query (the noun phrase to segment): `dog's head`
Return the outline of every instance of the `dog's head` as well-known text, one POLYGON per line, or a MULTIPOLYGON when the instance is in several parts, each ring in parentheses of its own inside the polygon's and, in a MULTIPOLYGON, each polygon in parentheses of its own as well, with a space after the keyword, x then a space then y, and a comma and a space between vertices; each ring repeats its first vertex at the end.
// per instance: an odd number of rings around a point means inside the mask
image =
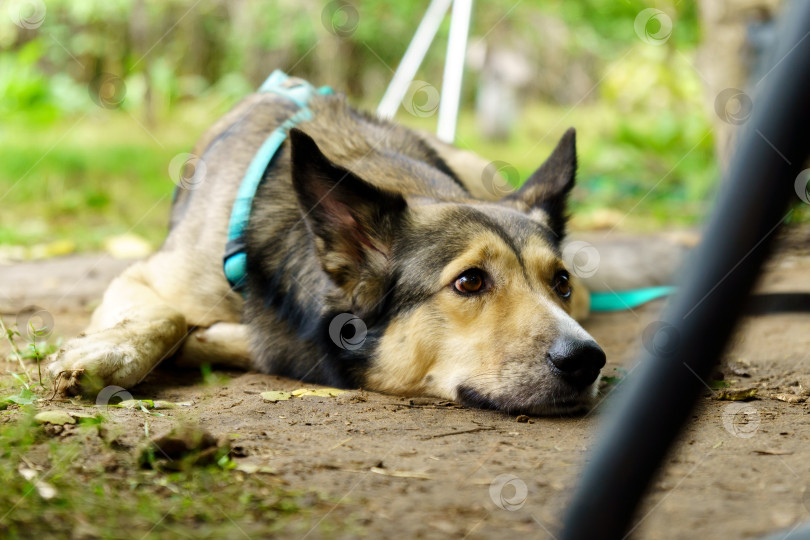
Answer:
POLYGON ((361 322, 352 324, 349 333, 361 327, 365 340, 338 335, 337 346, 351 351, 344 362, 359 362, 361 384, 370 389, 406 395, 428 394, 456 400, 470 405, 537 414, 571 412, 584 408, 592 401, 605 355, 589 334, 573 319, 572 312, 587 302, 587 292, 578 286, 561 259, 560 243, 564 235, 566 198, 573 186, 576 166, 574 130, 567 132, 547 161, 528 179, 521 189, 494 203, 467 198, 409 196, 379 188, 326 158, 311 138, 296 129, 291 133, 293 183, 322 264, 337 287, 329 302, 329 317, 342 312, 352 312, 361 322))

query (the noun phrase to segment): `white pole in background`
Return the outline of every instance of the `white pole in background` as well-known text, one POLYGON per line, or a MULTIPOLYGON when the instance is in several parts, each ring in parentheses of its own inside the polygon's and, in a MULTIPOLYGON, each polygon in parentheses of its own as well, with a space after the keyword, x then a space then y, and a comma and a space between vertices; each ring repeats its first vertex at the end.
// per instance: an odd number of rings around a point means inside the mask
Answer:
POLYGON ((466 51, 466 47, 472 7, 472 0, 454 0, 448 42, 448 46, 443 79, 437 131, 437 135, 440 140, 452 144, 455 137, 466 51))
MULTIPOLYGON (((450 5, 453 0, 432 0, 402 60, 377 109, 377 116, 388 120, 394 116, 429 48, 450 5)), ((453 29, 455 23, 451 22, 451 31, 450 36, 452 41, 453 29)), ((469 6, 468 8, 467 20, 469 21, 469 6)), ((466 42, 466 32, 462 39, 466 42)), ((455 15, 456 8, 452 11, 455 15)))

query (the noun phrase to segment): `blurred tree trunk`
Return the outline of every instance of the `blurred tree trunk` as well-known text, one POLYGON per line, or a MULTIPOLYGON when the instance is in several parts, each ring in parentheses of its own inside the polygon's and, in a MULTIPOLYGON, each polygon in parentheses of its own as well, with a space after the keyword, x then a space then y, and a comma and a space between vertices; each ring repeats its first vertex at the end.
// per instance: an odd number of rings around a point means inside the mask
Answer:
POLYGON ((363 97, 363 79, 362 75, 366 67, 364 46, 355 41, 353 34, 341 36, 323 25, 322 14, 323 4, 314 4, 308 8, 312 18, 320 23, 318 27, 320 39, 317 45, 310 54, 313 59, 312 72, 316 79, 313 84, 327 84, 358 99, 363 97))
POLYGON ((751 26, 773 19, 783 4, 783 0, 698 0, 700 22, 703 29, 703 42, 700 47, 697 60, 698 69, 704 79, 705 101, 713 122, 716 155, 722 169, 726 168, 730 160, 736 133, 745 120, 735 108, 741 106, 737 98, 725 104, 721 93, 728 89, 736 89, 745 92, 752 98, 752 85, 758 81, 750 81, 756 60, 753 56, 749 39, 751 26))
POLYGON ((135 61, 141 60, 144 65, 141 71, 144 81, 144 89, 143 118, 145 125, 151 128, 155 126, 156 122, 155 108, 151 75, 151 61, 147 54, 150 46, 149 17, 144 0, 134 0, 129 20, 129 34, 135 61))
POLYGON ((365 98, 365 89, 363 83, 363 75, 366 65, 366 56, 361 48, 365 48, 356 42, 352 38, 348 38, 341 41, 343 50, 341 54, 347 59, 347 64, 344 73, 344 87, 349 95, 358 100, 365 98))

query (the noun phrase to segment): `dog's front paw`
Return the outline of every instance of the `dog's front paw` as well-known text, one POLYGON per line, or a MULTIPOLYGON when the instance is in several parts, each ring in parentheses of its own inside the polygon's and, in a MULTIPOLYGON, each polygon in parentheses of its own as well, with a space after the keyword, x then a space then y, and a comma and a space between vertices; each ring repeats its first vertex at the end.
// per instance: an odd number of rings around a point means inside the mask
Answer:
POLYGON ((55 391, 63 395, 94 395, 105 386, 114 385, 130 387, 137 383, 153 366, 146 357, 149 351, 140 351, 114 328, 100 332, 81 336, 71 340, 57 353, 54 361, 48 365, 47 370, 54 380, 55 391))
POLYGON ((84 392, 81 388, 91 386, 82 382, 86 380, 84 369, 72 370, 60 370, 55 374, 53 370, 49 369, 50 374, 54 377, 54 389, 57 394, 62 395, 79 395, 89 392, 84 392))

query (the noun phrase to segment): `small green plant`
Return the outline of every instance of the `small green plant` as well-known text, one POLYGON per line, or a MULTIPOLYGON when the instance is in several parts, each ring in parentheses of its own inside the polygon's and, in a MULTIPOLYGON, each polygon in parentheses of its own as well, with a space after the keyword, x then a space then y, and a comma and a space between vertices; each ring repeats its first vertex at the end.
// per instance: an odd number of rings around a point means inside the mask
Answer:
POLYGON ((7 408, 9 404, 24 405, 31 405, 36 398, 36 394, 31 389, 29 385, 19 374, 11 372, 11 374, 21 385, 19 393, 15 395, 11 395, 0 399, 0 410, 7 408))
POLYGON ((218 387, 226 385, 232 378, 222 373, 218 373, 213 370, 210 364, 204 364, 200 366, 203 384, 208 387, 218 387))
POLYGON ((20 336, 19 332, 16 329, 8 328, 5 324, 0 316, 0 329, 11 347, 12 354, 9 356, 16 356, 24 373, 30 382, 32 381, 24 362, 24 357, 17 345, 15 339, 20 336))
POLYGON ((31 321, 29 321, 29 333, 31 340, 23 356, 24 359, 32 359, 36 362, 38 374, 39 384, 42 384, 41 362, 44 358, 53 353, 59 348, 57 344, 45 342, 41 347, 37 342, 37 338, 42 338, 46 337, 51 329, 46 328, 36 329, 31 321))
POLYGON ((28 337, 30 335, 30 341, 22 350, 16 341, 23 337, 16 327, 8 327, 0 317, 0 330, 10 346, 11 351, 9 357, 12 361, 16 358, 22 371, 22 375, 12 372, 12 377, 21 385, 18 393, 0 399, 0 410, 7 408, 9 404, 26 405, 32 405, 37 398, 33 388, 38 386, 44 388, 42 380, 41 366, 42 360, 58 348, 58 344, 46 343, 37 343, 41 339, 47 337, 50 329, 46 328, 37 329, 31 321, 29 321, 28 337), (34 380, 29 372, 25 362, 32 359, 36 362, 38 379, 34 380))

